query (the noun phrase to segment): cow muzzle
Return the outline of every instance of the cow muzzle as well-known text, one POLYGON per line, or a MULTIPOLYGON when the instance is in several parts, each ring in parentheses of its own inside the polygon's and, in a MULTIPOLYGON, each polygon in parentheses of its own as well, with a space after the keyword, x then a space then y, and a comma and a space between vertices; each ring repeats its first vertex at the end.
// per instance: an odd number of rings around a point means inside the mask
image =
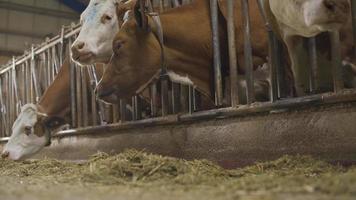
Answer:
POLYGON ((90 62, 95 55, 92 51, 89 50, 87 46, 89 46, 84 42, 78 41, 72 45, 71 49, 72 55, 72 59, 77 62, 81 64, 89 64, 92 62, 90 62))
POLYGON ((10 153, 8 151, 5 151, 1 154, 1 158, 5 159, 9 157, 10 153))

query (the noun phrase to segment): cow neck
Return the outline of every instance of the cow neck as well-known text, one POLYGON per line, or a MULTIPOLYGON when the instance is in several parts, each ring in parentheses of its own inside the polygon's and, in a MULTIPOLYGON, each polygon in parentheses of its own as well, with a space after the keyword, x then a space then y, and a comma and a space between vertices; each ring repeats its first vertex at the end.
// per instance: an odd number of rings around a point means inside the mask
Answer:
MULTIPOLYGON (((170 32, 163 33, 164 27, 171 26, 166 30, 170 30, 172 27, 172 23, 164 23, 168 21, 170 22, 174 21, 175 22, 180 19, 175 18, 175 20, 168 20, 164 18, 172 17, 170 14, 174 13, 177 9, 170 11, 160 14, 149 15, 153 20, 156 25, 156 30, 153 31, 156 38, 160 45, 161 49, 161 76, 166 74, 169 70, 179 75, 184 77, 188 77, 194 84, 195 88, 201 93, 211 99, 213 97, 210 85, 210 71, 205 72, 197 69, 203 69, 207 66, 209 66, 209 63, 200 62, 198 58, 190 59, 191 55, 184 54, 175 50, 164 44, 164 37, 166 34, 170 34, 170 32), (163 26, 160 19, 164 19, 163 24, 163 26), (174 57, 179 59, 166 59, 174 57)), ((191 13, 194 8, 190 6, 191 7, 181 8, 189 12, 189 8, 191 13)), ((198 6, 203 6, 202 4, 198 6)))

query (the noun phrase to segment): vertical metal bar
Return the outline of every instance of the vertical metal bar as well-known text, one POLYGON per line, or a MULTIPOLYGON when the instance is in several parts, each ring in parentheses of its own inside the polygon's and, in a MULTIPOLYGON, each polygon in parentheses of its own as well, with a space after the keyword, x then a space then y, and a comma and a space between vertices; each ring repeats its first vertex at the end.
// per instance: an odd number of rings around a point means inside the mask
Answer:
POLYGON ((95 71, 94 66, 91 66, 87 67, 87 68, 90 79, 90 84, 91 88, 90 92, 91 96, 91 106, 92 124, 93 126, 97 125, 98 120, 97 119, 97 106, 95 90, 96 86, 96 82, 94 76, 95 71))
POLYGON ((168 82, 169 80, 167 76, 166 76, 162 79, 161 80, 161 102, 162 116, 165 116, 169 114, 169 108, 168 91, 168 87, 169 83, 168 82))
POLYGON ((151 113, 152 117, 156 117, 158 114, 158 112, 157 107, 158 109, 157 101, 158 103, 157 98, 157 85, 158 84, 154 83, 150 86, 151 103, 151 113))
POLYGON ((352 14, 352 18, 353 34, 353 52, 355 57, 356 55, 356 0, 351 0, 352 10, 351 9, 352 14))
POLYGON ((194 102, 193 98, 194 94, 193 95, 194 88, 190 85, 189 84, 188 89, 189 93, 188 94, 189 99, 188 100, 189 109, 189 113, 192 114, 194 110, 194 107, 193 102, 194 102))
POLYGON ((113 107, 112 111, 113 109, 113 123, 115 123, 119 122, 119 105, 113 104, 112 108, 113 107))
POLYGON ((244 23, 244 54, 245 60, 246 78, 247 88, 246 86, 247 92, 246 90, 247 98, 247 103, 250 104, 254 102, 255 100, 254 88, 253 69, 252 52, 251 35, 250 20, 249 9, 249 5, 248 0, 241 0, 242 6, 242 15, 244 23))
POLYGON ((83 119, 83 126, 86 127, 89 125, 88 120, 88 94, 87 77, 85 71, 86 71, 85 68, 81 67, 80 66, 81 78, 81 83, 82 89, 81 87, 82 93, 82 101, 83 119))
POLYGON ((189 112, 189 87, 186 85, 181 84, 180 87, 180 98, 181 112, 185 113, 189 112))
MULTIPOLYGON (((71 118, 72 122, 71 124, 73 128, 77 127, 77 118, 76 114, 77 112, 76 105, 76 79, 75 81, 76 73, 76 68, 75 64, 71 61, 69 61, 70 63, 70 85, 71 103, 71 118)), ((69 41, 69 48, 72 44, 72 38, 70 38, 69 41)))
POLYGON ((6 120, 8 124, 7 136, 8 135, 11 133, 11 107, 10 109, 11 103, 11 98, 10 100, 11 94, 11 90, 9 86, 10 81, 9 78, 9 73, 6 73, 5 76, 5 90, 6 90, 8 94, 9 95, 5 96, 6 100, 6 110, 7 114, 6 116, 6 120))
POLYGON ((334 88, 334 92, 338 92, 342 90, 344 88, 342 76, 342 65, 341 61, 340 44, 340 39, 339 32, 337 31, 333 32, 330 32, 331 47, 332 57, 333 70, 334 88))
POLYGON ((318 88, 317 84, 318 80, 317 74, 318 72, 317 52, 316 45, 316 41, 315 37, 311 37, 313 38, 308 38, 308 42, 309 58, 309 91, 312 93, 316 92, 318 88))
POLYGON ((137 120, 136 115, 136 104, 135 97, 134 95, 131 99, 132 114, 132 120, 135 121, 137 120))
POLYGON ((78 127, 82 127, 83 123, 83 110, 81 104, 82 104, 82 100, 81 79, 82 79, 81 74, 81 68, 80 66, 76 66, 76 96, 77 114, 77 125, 78 127))
POLYGON ((135 106, 136 114, 135 112, 136 118, 137 120, 141 120, 142 118, 142 101, 141 97, 137 95, 136 97, 135 95, 135 106))
POLYGON ((180 85, 177 83, 172 82, 172 113, 175 114, 179 113, 180 109, 180 85))
POLYGON ((223 101, 222 77, 221 70, 221 62, 220 47, 219 34, 218 13, 218 4, 217 0, 210 0, 211 15, 212 27, 212 35, 214 58, 214 65, 215 95, 215 102, 217 106, 221 106, 223 101))
POLYGON ((34 96, 35 94, 34 98, 32 98, 36 104, 38 102, 41 95, 40 94, 40 87, 37 80, 36 67, 36 62, 35 57, 34 48, 32 45, 31 53, 32 51, 31 56, 32 54, 31 59, 31 75, 33 84, 34 92, 34 96))
POLYGON ((1 126, 1 137, 4 137, 6 133, 5 133, 7 130, 6 116, 6 112, 5 103, 3 97, 3 93, 2 88, 3 84, 2 75, 0 78, 0 103, 1 121, 2 125, 1 126))
POLYGON ((32 87, 31 72, 29 62, 27 59, 25 62, 25 86, 24 84, 26 99, 26 103, 30 103, 31 101, 32 94, 31 93, 32 88, 30 87, 32 87))
POLYGON ((231 92, 230 90, 231 96, 231 105, 232 107, 236 107, 239 103, 238 94, 238 79, 237 60, 236 51, 237 53, 236 46, 235 30, 234 19, 234 15, 235 17, 234 10, 235 0, 227 0, 227 11, 228 15, 227 20, 228 38, 229 52, 230 77, 230 86, 231 92))
POLYGON ((127 103, 126 100, 122 99, 121 101, 120 99, 120 114, 121 122, 125 122, 127 119, 126 120, 126 115, 127 111, 126 106, 127 103))

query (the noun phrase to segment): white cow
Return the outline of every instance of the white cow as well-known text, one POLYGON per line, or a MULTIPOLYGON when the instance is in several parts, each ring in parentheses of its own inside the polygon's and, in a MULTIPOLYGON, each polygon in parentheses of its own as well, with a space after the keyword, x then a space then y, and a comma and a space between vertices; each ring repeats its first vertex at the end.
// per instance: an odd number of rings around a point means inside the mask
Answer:
POLYGON ((120 3, 120 6, 124 6, 133 5, 136 0, 91 0, 88 6, 82 14, 80 19, 82 26, 81 30, 77 38, 74 42, 71 48, 71 56, 73 60, 77 63, 81 65, 87 65, 97 63, 107 63, 112 55, 112 42, 115 35, 119 29, 118 21, 116 13, 116 8, 120 3))
POLYGON ((44 118, 46 118, 46 114, 39 112, 37 106, 33 104, 27 104, 21 108, 21 112, 16 120, 13 125, 12 129, 12 133, 11 137, 8 142, 5 146, 3 150, 2 157, 7 157, 13 160, 18 160, 27 158, 41 150, 47 143, 49 139, 42 135, 38 135, 39 133, 43 134, 45 132, 37 129, 43 129, 43 127, 39 127, 43 123, 37 123, 44 118))
MULTIPOLYGON (((268 17, 275 31, 277 31, 287 46, 292 64, 292 68, 294 76, 296 89, 299 96, 304 94, 307 88, 308 82, 308 71, 305 66, 309 65, 307 61, 308 54, 303 44, 303 37, 312 37, 324 32, 338 31, 344 25, 348 22, 351 14, 350 9, 351 5, 349 0, 265 0, 265 9, 268 17)), ((324 79, 329 79, 331 75, 330 70, 326 67, 319 69, 324 71, 319 74, 325 78, 320 77, 325 83, 325 85, 333 85, 324 79)), ((328 39, 323 39, 325 40, 318 43, 328 43, 328 39)), ((329 66, 330 62, 325 60, 326 63, 321 64, 329 66)))

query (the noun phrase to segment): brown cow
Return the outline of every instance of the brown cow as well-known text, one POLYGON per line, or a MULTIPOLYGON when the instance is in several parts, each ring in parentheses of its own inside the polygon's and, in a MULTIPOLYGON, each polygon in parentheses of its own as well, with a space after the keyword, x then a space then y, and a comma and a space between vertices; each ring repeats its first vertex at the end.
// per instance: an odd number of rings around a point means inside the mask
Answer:
MULTIPOLYGON (((193 4, 169 10, 160 14, 161 21, 164 35, 164 49, 169 72, 182 77, 186 77, 197 86, 198 90, 212 101, 214 95, 211 90, 213 81, 212 72, 213 54, 211 33, 210 8, 208 0, 196 0, 193 4)), ((158 41, 154 34, 157 27, 151 17, 147 17, 148 21, 148 30, 141 28, 140 20, 136 21, 133 16, 133 12, 130 12, 129 19, 125 21, 115 38, 113 44, 114 55, 104 74, 102 79, 97 88, 99 97, 109 102, 115 102, 116 96, 125 97, 129 97, 135 94, 136 90, 159 71, 161 53, 158 41)), ((265 63, 268 54, 266 33, 263 21, 258 10, 257 3, 253 0, 250 7, 253 21, 252 36, 253 45, 254 65, 256 67, 265 63)), ((237 44, 239 63, 239 70, 243 73, 243 41, 241 34, 241 20, 236 20, 237 34, 238 39, 237 44)), ((225 19, 220 14, 219 18, 220 22, 220 39, 223 44, 221 48, 223 60, 227 60, 226 35, 225 19)), ((236 6, 237 14, 240 10, 239 2, 236 6)), ((222 64, 227 67, 227 62, 222 64)))
MULTIPOLYGON (((27 104, 22 107, 21 112, 14 123, 11 137, 5 147, 2 156, 4 157, 8 157, 13 160, 17 160, 26 158, 34 154, 43 148, 46 144, 45 130, 54 129, 65 123, 69 123, 67 120, 70 113, 70 62, 68 57, 64 62, 58 74, 52 84, 47 89, 37 105, 33 104, 27 104)), ((97 74, 100 78, 104 70, 102 66, 96 67, 97 74)))
MULTIPOLYGON (((296 88, 298 96, 304 95, 308 88, 308 69, 305 67, 308 66, 308 52, 303 42, 304 37, 313 37, 323 32, 336 31, 340 29, 347 22, 350 15, 350 4, 349 0, 271 0, 265 0, 264 6, 268 19, 274 30, 282 39, 287 46, 292 65, 296 88)), ((329 37, 325 33, 317 37, 318 50, 321 50, 318 61, 320 65, 319 74, 320 79, 318 80, 321 91, 330 91, 332 87, 332 80, 330 55, 329 51, 330 47, 329 37)), ((342 53, 345 57, 352 48, 350 40, 352 40, 350 25, 341 30, 342 53)))

